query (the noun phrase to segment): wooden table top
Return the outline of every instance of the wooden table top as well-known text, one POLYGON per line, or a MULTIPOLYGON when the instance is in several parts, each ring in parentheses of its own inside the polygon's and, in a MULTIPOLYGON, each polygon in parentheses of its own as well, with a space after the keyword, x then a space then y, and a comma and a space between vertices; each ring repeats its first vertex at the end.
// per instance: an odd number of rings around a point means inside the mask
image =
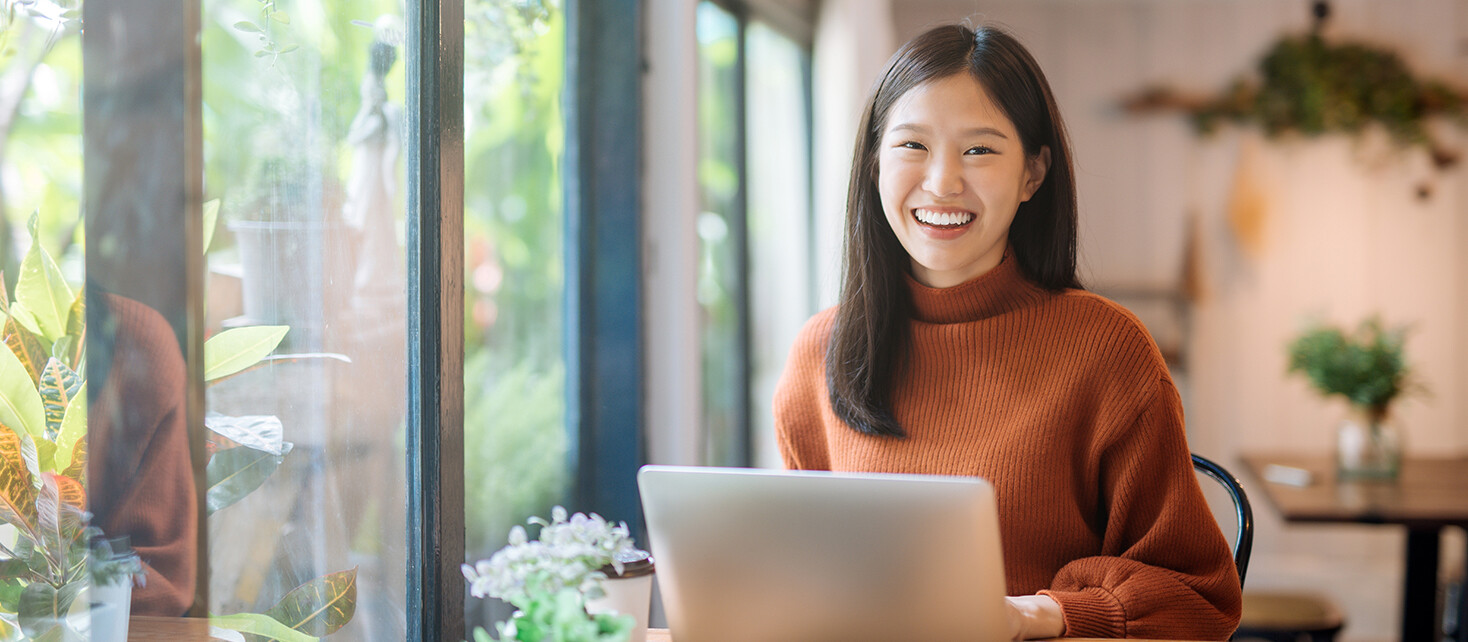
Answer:
POLYGON ((208 636, 209 629, 208 620, 201 618, 169 617, 159 617, 134 615, 129 618, 128 629, 128 642, 150 642, 164 640, 206 641, 214 639, 208 636))
MULTIPOLYGON (((129 621, 128 642, 151 642, 159 640, 184 641, 200 641, 213 640, 208 635, 209 628, 207 620, 199 618, 175 618, 140 616, 132 616, 129 621)), ((672 642, 671 635, 667 629, 649 629, 646 642, 672 642)), ((1059 638, 1052 642, 1106 642, 1101 639, 1091 638, 1059 638)), ((1158 641, 1151 642, 1187 642, 1185 641, 1158 641)))
POLYGON ((1265 495, 1285 520, 1296 522, 1338 522, 1397 524, 1415 526, 1468 525, 1468 457, 1435 458, 1409 457, 1404 460, 1399 479, 1393 482, 1373 481, 1340 481, 1336 479, 1332 459, 1328 456, 1280 454, 1250 454, 1242 457, 1265 495), (1266 469, 1272 464, 1307 470, 1310 475, 1310 484, 1300 487, 1266 481, 1266 469))
MULTIPOLYGON (((646 642, 672 642, 672 639, 667 629, 649 629, 646 642)), ((1059 638, 1049 641, 1039 641, 1042 642, 1108 642, 1104 639, 1092 638, 1059 638)), ((1158 640, 1152 640, 1151 642, 1189 642, 1177 640, 1170 641, 1158 640)), ((1129 642, 1149 642, 1145 640, 1133 640, 1129 642)))

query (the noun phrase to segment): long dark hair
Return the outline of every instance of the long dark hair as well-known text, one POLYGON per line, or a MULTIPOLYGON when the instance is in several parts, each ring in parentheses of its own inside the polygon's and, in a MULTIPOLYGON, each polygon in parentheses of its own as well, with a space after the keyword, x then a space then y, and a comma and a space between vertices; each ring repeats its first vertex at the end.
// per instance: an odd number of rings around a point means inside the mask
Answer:
POLYGON ((856 144, 848 194, 844 278, 836 319, 826 358, 827 381, 833 412, 855 430, 870 435, 905 437, 892 411, 890 393, 907 348, 912 301, 904 278, 911 261, 886 220, 877 187, 879 145, 892 107, 908 91, 927 82, 965 72, 974 78, 1015 126, 1026 155, 1032 157, 1049 147, 1051 163, 1037 192, 1019 207, 1008 234, 1009 252, 1027 278, 1051 291, 1081 287, 1076 276, 1077 223, 1075 189, 1067 135, 1047 80, 1029 52, 1009 34, 992 26, 972 30, 960 25, 937 26, 908 42, 891 58, 864 111, 856 144))

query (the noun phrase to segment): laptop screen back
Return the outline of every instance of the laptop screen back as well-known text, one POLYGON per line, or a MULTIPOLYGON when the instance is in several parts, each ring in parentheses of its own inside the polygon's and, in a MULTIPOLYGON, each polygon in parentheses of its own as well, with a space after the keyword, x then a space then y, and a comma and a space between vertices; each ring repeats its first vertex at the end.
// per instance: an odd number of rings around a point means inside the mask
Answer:
POLYGON ((877 640, 1004 640, 1008 634, 1002 602, 1005 589, 993 488, 978 478, 646 466, 639 473, 638 480, 661 592, 673 637, 679 642, 803 642, 877 640))

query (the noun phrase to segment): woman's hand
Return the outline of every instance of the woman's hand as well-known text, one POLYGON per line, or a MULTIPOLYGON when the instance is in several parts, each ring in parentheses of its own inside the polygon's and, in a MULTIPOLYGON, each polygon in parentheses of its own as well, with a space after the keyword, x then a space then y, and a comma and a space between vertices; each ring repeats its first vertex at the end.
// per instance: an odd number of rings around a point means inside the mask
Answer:
POLYGON ((1064 620, 1059 604, 1053 599, 1044 595, 1005 597, 1005 609, 1008 621, 1010 640, 1022 640, 1060 637, 1064 632, 1064 620))

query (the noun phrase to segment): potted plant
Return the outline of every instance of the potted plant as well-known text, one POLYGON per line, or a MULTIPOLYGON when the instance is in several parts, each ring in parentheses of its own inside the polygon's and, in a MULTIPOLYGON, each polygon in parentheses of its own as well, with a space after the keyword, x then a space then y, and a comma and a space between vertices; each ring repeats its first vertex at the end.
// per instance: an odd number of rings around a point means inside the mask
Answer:
POLYGON ((1344 397, 1353 409, 1352 417, 1343 422, 1338 431, 1336 443, 1337 475, 1344 478, 1394 479, 1399 472, 1403 447, 1401 432, 1388 418, 1392 403, 1407 389, 1409 373, 1404 356, 1405 327, 1385 328, 1378 317, 1364 320, 1352 333, 1331 325, 1315 325, 1296 338, 1289 346, 1289 372, 1303 373, 1322 395, 1344 397))
POLYGON ((20 636, 64 635, 78 624, 66 618, 88 582, 87 569, 89 534, 85 489, 86 459, 85 443, 86 417, 82 338, 84 334, 84 299, 67 286, 57 265, 40 245, 35 214, 29 222, 32 244, 22 260, 14 301, 0 286, 0 314, 4 315, 3 335, 7 349, 0 349, 0 525, 12 526, 16 536, 0 545, 0 640, 20 636))
MULTIPOLYGON (((510 530, 508 544, 488 559, 461 567, 474 596, 500 598, 518 609, 508 621, 497 623, 500 640, 526 642, 622 642, 645 639, 652 562, 645 552, 636 550, 625 523, 613 525, 595 513, 569 516, 563 507, 555 506, 549 522, 534 516, 528 522, 540 526, 539 540, 530 540, 524 527, 517 525, 510 530), (626 593, 610 586, 609 578, 625 578, 636 586, 626 593)), ((475 642, 486 642, 491 638, 483 628, 475 628, 475 642)))
POLYGON ((89 574, 91 583, 90 596, 90 639, 94 642, 126 642, 132 587, 144 584, 145 575, 140 557, 131 548, 126 537, 108 539, 102 536, 100 530, 92 528, 94 534, 90 547, 89 574))
MULTIPOLYGON (((0 640, 42 638, 73 639, 87 629, 84 604, 93 603, 90 631, 93 640, 125 639, 133 583, 126 581, 142 570, 142 560, 122 541, 105 539, 87 511, 87 406, 85 352, 81 349, 86 332, 85 293, 72 291, 54 260, 40 244, 35 215, 30 220, 32 243, 24 258, 13 301, 0 284, 1 333, 7 349, 0 349, 0 525, 14 528, 16 539, 0 541, 0 640), (76 601, 90 585, 90 600, 76 601)), ((207 507, 210 514, 233 504, 259 487, 290 450, 272 417, 227 417, 211 413, 206 419, 209 449, 207 507)), ((312 579, 287 594, 269 612, 211 617, 214 626, 291 642, 306 642, 336 632, 353 618, 356 599, 355 568, 312 579)), ((256 326, 232 329, 213 336, 204 345, 204 375, 211 384, 280 358, 337 357, 333 355, 272 355, 290 328, 283 326, 256 326)), ((212 229, 213 206, 206 206, 206 237, 212 229)))

